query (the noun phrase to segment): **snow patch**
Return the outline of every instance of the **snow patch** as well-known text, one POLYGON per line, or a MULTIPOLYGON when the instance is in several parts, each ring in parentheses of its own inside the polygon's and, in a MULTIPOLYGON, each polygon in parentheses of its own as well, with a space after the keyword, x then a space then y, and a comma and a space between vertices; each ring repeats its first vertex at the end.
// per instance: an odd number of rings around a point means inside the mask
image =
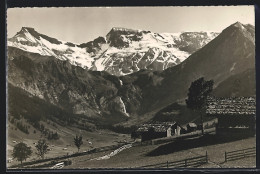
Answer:
POLYGON ((25 34, 27 40, 31 41, 29 42, 37 43, 36 39, 29 33, 27 29, 24 30, 27 31, 23 33, 25 34))
POLYGON ((236 63, 233 63, 232 67, 230 68, 230 72, 234 70, 235 68, 236 63))
POLYGON ((119 79, 120 85, 123 86, 123 81, 119 79))
POLYGON ((132 144, 128 144, 126 145, 125 145, 115 150, 109 154, 108 155, 104 155, 104 156, 92 159, 90 160, 103 160, 111 158, 113 156, 114 156, 120 152, 124 150, 132 147, 132 144))

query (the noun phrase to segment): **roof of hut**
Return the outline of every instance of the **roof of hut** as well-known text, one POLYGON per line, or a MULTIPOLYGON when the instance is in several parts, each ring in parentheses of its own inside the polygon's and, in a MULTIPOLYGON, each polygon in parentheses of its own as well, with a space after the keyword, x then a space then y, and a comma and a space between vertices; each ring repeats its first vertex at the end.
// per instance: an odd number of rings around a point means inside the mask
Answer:
POLYGON ((187 126, 192 127, 196 127, 198 126, 194 123, 188 123, 187 126))
POLYGON ((177 123, 175 122, 167 122, 163 123, 149 124, 142 124, 137 130, 137 132, 145 132, 149 130, 151 128, 153 128, 155 132, 166 132, 168 128, 174 125, 175 124, 177 123))
POLYGON ((256 109, 256 102, 255 97, 234 97, 224 98, 208 97, 207 99, 207 103, 206 114, 211 115, 255 115, 256 109))

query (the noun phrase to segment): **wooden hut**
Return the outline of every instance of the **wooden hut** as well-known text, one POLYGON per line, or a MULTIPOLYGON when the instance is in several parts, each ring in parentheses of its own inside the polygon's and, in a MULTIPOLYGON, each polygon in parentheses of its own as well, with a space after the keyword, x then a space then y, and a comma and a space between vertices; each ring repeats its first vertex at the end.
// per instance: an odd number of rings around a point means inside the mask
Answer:
POLYGON ((194 123, 189 123, 185 126, 187 127, 187 132, 192 132, 197 130, 197 125, 194 123))
POLYGON ((145 141, 158 138, 167 137, 183 134, 184 130, 180 125, 175 122, 165 122, 163 123, 147 124, 143 124, 131 135, 134 135, 133 138, 138 138, 142 140, 140 141, 145 141))
POLYGON ((237 97, 223 98, 209 97, 207 100, 207 105, 206 112, 207 116, 212 116, 217 118, 218 122, 216 126, 216 132, 217 134, 226 135, 250 135, 250 136, 255 134, 255 122, 256 116, 255 118, 256 108, 256 102, 254 97, 237 97))

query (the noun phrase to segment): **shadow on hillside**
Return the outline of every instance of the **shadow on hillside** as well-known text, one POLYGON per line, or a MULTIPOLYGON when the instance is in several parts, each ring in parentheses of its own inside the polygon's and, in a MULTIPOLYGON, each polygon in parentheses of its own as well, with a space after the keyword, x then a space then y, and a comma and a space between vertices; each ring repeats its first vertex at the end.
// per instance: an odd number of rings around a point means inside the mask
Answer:
POLYGON ((176 152, 193 148, 202 147, 206 146, 211 145, 226 143, 238 140, 249 138, 250 137, 246 136, 242 137, 243 136, 235 137, 226 137, 215 135, 204 135, 204 136, 196 138, 190 139, 184 139, 176 140, 173 142, 166 144, 162 145, 150 152, 145 155, 148 156, 157 156, 170 154, 176 152))

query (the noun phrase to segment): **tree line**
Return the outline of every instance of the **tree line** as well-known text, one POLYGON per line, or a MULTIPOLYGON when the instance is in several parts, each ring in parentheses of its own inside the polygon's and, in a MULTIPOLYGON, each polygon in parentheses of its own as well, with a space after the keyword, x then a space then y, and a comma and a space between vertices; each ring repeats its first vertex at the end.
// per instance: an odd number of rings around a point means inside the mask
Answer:
MULTIPOLYGON (((32 148, 25 143, 24 142, 20 142, 14 146, 12 154, 13 158, 20 162, 21 164, 33 154, 32 148)), ((48 152, 49 146, 46 140, 44 139, 40 139, 35 146, 36 150, 35 154, 41 159, 44 159, 45 155, 48 152)), ((77 148, 79 153, 80 148, 83 143, 83 139, 82 135, 76 135, 73 140, 74 140, 74 144, 77 148)))

